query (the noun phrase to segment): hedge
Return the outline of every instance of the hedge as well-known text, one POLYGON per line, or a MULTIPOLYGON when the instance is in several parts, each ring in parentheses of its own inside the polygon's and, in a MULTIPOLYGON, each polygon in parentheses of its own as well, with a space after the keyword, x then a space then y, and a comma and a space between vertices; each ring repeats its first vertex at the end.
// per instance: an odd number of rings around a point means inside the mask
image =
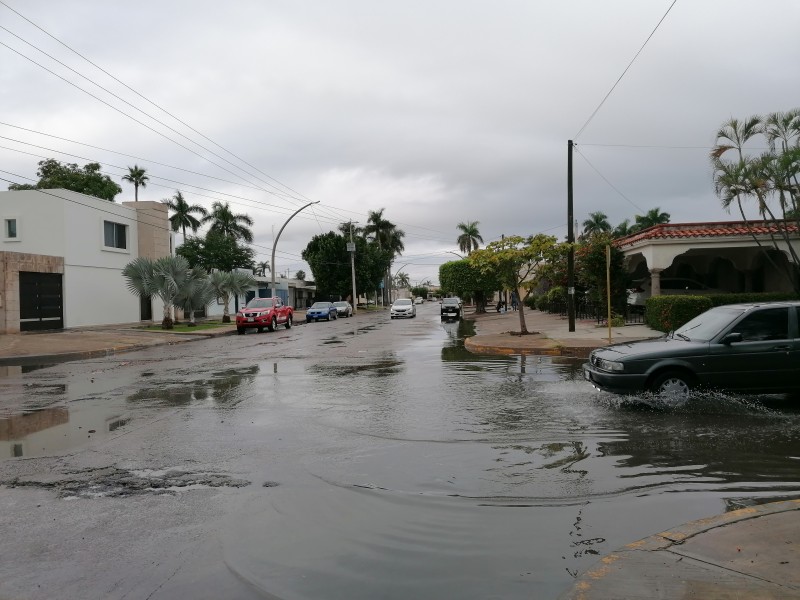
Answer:
POLYGON ((792 293, 732 293, 701 296, 697 295, 672 295, 652 297, 646 300, 646 324, 656 330, 666 332, 676 329, 698 315, 713 307, 722 305, 742 303, 753 303, 789 300, 797 300, 799 295, 792 293))

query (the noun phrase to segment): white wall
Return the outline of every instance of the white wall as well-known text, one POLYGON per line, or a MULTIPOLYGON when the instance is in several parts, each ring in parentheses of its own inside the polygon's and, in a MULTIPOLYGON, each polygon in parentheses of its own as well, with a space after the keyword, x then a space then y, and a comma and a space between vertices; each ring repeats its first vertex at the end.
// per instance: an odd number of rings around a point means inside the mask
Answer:
POLYGON ((64 202, 60 196, 74 193, 63 190, 52 190, 47 194, 32 190, 8 191, 0 193, 0 224, 4 227, 6 219, 17 219, 18 235, 16 240, 5 239, 4 234, 0 237, 0 250, 8 252, 39 254, 53 256, 64 256, 65 245, 64 214, 64 202))

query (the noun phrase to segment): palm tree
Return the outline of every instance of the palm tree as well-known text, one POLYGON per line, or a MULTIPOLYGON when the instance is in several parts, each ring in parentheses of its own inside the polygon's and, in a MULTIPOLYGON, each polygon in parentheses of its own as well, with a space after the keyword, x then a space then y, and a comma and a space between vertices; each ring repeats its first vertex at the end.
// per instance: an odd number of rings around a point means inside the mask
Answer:
POLYGON ((186 241, 186 227, 190 228, 195 234, 208 214, 208 211, 203 207, 199 205, 190 205, 185 199, 180 191, 176 191, 173 197, 169 199, 162 200, 174 214, 169 219, 172 231, 176 232, 182 230, 184 244, 186 241), (201 216, 201 219, 194 217, 193 213, 201 216))
POLYGON ((228 203, 213 202, 211 213, 203 219, 203 223, 210 222, 211 226, 209 232, 219 233, 227 237, 233 238, 237 240, 243 240, 249 243, 253 241, 253 234, 249 227, 253 226, 253 219, 245 214, 233 214, 228 203))
POLYGON ((600 211, 598 211, 589 213, 589 218, 583 222, 583 235, 588 237, 596 233, 603 233, 611 231, 612 227, 608 221, 607 215, 600 211))
POLYGON ((363 230, 364 236, 371 239, 382 250, 387 252, 389 258, 384 281, 384 302, 387 295, 390 287, 389 274, 392 262, 396 256, 401 255, 404 250, 404 245, 402 239, 405 235, 403 231, 397 228, 396 225, 383 218, 384 208, 377 211, 369 211, 367 223, 363 230))
POLYGON ((270 263, 269 261, 263 261, 255 264, 255 274, 259 276, 266 276, 266 272, 271 272, 270 263))
POLYGON ((135 163, 134 167, 128 167, 129 173, 122 177, 122 181, 126 181, 132 183, 135 189, 135 201, 138 201, 138 188, 140 187, 145 188, 149 178, 146 174, 146 169, 140 168, 135 163))
POLYGON ((189 315, 189 327, 196 327, 195 311, 207 306, 215 296, 215 291, 211 285, 206 272, 198 267, 190 270, 187 278, 183 287, 175 300, 177 306, 181 306, 184 311, 184 315, 189 315))
POLYGON ((237 296, 243 294, 256 285, 255 279, 249 274, 238 272, 226 272, 214 271, 210 277, 210 283, 217 297, 222 297, 224 305, 222 323, 228 323, 231 321, 230 316, 229 305, 231 296, 237 296))
POLYGON ((479 232, 478 228, 479 222, 477 221, 470 222, 462 222, 457 225, 457 227, 461 232, 457 239, 457 241, 460 251, 469 254, 474 250, 479 249, 479 242, 483 243, 484 241, 479 232))
POLYGON ((394 275, 396 276, 394 277, 395 281, 395 288, 397 289, 408 288, 410 284, 410 279, 408 274, 402 271, 394 275))
POLYGON ((670 222, 670 214, 665 212, 660 212, 660 207, 652 208, 644 215, 635 215, 635 222, 634 226, 637 231, 645 229, 654 225, 670 222))
POLYGON ((191 270, 187 260, 179 256, 168 256, 154 260, 143 257, 139 257, 124 267, 122 274, 127 280, 128 287, 131 292, 140 297, 150 297, 155 295, 162 300, 164 309, 162 324, 162 329, 172 329, 174 324, 172 311, 177 299, 184 289, 191 270))
POLYGON ((613 231, 613 235, 615 238, 622 237, 629 235, 634 232, 629 220, 630 219, 625 219, 615 227, 613 231))

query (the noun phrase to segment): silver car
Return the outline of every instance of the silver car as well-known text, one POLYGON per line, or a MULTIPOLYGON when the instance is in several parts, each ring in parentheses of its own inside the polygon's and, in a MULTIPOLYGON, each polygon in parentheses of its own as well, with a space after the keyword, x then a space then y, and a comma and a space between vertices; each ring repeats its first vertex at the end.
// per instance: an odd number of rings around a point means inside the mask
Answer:
POLYGON ((397 318, 404 318, 402 317, 412 318, 416 316, 416 308, 412 300, 407 298, 402 298, 397 300, 391 305, 390 312, 390 316, 392 319, 397 318))
POLYGON ((353 313, 352 307, 349 302, 345 301, 338 301, 333 303, 337 310, 338 317, 351 317, 353 313))

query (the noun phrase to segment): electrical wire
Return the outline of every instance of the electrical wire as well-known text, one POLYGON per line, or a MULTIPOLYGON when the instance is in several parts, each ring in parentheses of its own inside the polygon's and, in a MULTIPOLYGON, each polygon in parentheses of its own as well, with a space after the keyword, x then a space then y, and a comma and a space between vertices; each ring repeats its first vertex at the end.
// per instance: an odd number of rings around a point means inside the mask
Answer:
POLYGON ((597 107, 592 113, 584 124, 573 138, 573 140, 577 140, 580 135, 593 119, 633 64, 634 62, 644 49, 647 44, 656 32, 671 10, 677 1, 678 0, 673 0, 666 12, 664 14, 658 22, 653 30, 639 49, 622 73, 608 92, 597 107))
POLYGON ((575 148, 578 155, 582 157, 585 162, 613 189, 625 200, 635 208, 643 213, 647 212, 637 205, 624 194, 605 177, 588 159, 583 153, 579 151, 575 148))

